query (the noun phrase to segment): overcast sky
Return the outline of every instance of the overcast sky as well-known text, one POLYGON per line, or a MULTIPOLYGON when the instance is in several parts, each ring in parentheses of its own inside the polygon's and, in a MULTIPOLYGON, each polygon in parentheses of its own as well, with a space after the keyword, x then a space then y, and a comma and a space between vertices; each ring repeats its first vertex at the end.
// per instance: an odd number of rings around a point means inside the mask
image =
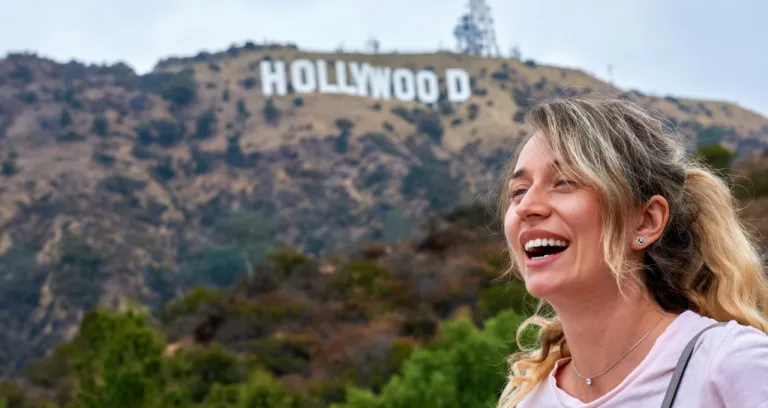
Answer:
MULTIPOLYGON (((302 49, 330 52, 342 44, 346 50, 363 50, 368 37, 378 38, 383 51, 398 50, 402 52, 427 51, 456 46, 452 31, 468 0, 131 0, 0 0, 3 21, 0 27, 0 53, 27 50, 61 61, 107 62, 124 61, 142 74, 151 69, 157 60, 171 55, 190 56, 202 50, 219 51, 234 43, 271 41, 296 43, 302 49)), ((658 94, 732 101, 768 116, 768 0, 552 0, 487 0, 494 15, 498 43, 505 57, 516 43, 525 57, 538 62, 579 68, 608 80, 608 64, 613 66, 613 80, 618 86, 658 94)))

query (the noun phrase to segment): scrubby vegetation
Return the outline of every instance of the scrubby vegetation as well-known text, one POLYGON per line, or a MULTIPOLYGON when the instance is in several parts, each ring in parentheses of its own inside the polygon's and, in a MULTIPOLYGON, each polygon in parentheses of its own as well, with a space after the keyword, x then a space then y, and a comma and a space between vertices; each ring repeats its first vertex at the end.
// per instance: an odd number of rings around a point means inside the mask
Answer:
MULTIPOLYGON (((438 212, 450 210, 496 191, 495 183, 526 113, 540 99, 616 89, 578 71, 512 60, 504 62, 441 53, 376 55, 369 61, 377 65, 427 67, 437 72, 458 64, 471 74, 472 101, 450 103, 442 80, 436 107, 393 101, 369 101, 353 95, 291 95, 263 97, 256 68, 261 60, 290 60, 303 54, 294 47, 248 43, 221 51, 161 61, 153 72, 140 76, 121 63, 109 66, 57 62, 31 54, 11 54, 0 60, 0 280, 0 375, 9 380, 0 386, 8 407, 93 406, 290 407, 427 406, 426 400, 445 407, 486 405, 498 390, 503 357, 513 346, 502 341, 532 305, 520 283, 496 282, 506 263, 498 231, 489 234, 490 213, 481 206, 465 206, 427 222, 438 212)), ((765 147, 766 119, 735 105, 648 96, 632 90, 620 95, 659 108, 699 149, 699 157, 730 180, 748 222, 764 233, 768 172, 764 157, 745 162, 744 157, 765 147)))
MULTIPOLYGON (((430 233, 406 245, 393 246, 374 242, 361 246, 358 251, 317 260, 283 245, 272 248, 247 274, 240 271, 245 263, 240 249, 259 232, 243 229, 243 220, 230 220, 220 225, 230 229, 235 247, 208 250, 196 255, 189 273, 201 274, 216 287, 197 286, 154 311, 131 305, 119 312, 95 307, 86 314, 74 339, 54 349, 48 356, 25 366, 20 380, 5 382, 0 393, 8 407, 102 407, 106 406, 155 407, 320 407, 475 406, 492 403, 504 382, 505 357, 515 350, 514 331, 530 308, 520 283, 505 281, 495 282, 506 266, 499 235, 487 232, 487 206, 477 205, 459 208, 429 222, 430 233)), ((101 259, 89 244, 75 240, 62 260, 85 272, 93 270, 101 259)))

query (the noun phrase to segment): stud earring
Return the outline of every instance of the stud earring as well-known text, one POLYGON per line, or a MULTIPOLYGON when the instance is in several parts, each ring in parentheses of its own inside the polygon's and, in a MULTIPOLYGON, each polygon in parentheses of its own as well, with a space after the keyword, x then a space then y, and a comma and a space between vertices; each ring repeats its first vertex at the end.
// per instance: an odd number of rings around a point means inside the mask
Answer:
POLYGON ((636 243, 639 245, 644 245, 646 241, 645 242, 645 238, 641 236, 637 236, 636 239, 636 243))

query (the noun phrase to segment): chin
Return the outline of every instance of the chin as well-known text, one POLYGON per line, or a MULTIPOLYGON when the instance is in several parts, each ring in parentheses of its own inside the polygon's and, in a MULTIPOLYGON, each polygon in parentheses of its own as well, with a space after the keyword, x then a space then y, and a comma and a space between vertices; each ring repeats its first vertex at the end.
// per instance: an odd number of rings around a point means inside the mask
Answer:
POLYGON ((527 290, 531 296, 545 300, 551 297, 567 290, 562 283, 554 279, 546 274, 532 273, 525 280, 525 285, 527 290))

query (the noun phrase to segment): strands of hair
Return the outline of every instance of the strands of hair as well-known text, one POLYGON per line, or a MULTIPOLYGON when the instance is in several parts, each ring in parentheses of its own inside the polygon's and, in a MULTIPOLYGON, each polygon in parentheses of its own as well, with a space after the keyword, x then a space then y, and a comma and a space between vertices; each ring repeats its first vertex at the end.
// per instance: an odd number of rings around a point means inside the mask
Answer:
MULTIPOLYGON (((561 165, 561 170, 596 190, 601 197, 604 225, 603 251, 606 263, 619 283, 639 266, 645 270, 645 286, 649 293, 665 311, 681 312, 688 309, 720 321, 733 320, 768 333, 768 284, 755 239, 747 233, 739 219, 734 200, 726 183, 691 157, 681 136, 666 129, 663 121, 650 111, 632 101, 598 96, 558 98, 533 107, 526 117, 527 128, 519 147, 535 135, 543 139, 561 165), (669 223, 662 237, 648 247, 642 265, 631 265, 621 247, 632 238, 625 219, 655 193, 664 196, 670 207, 669 223)), ((532 326, 539 327, 539 347, 531 349, 520 343, 521 352, 509 357, 511 369, 508 382, 498 403, 498 408, 512 408, 553 370, 556 361, 569 355, 562 327, 556 315, 543 313, 547 305, 542 302, 535 313, 518 329, 518 344, 524 332, 532 326)), ((506 181, 503 185, 499 209, 502 220, 509 204, 506 181)), ((515 273, 517 265, 512 264, 507 273, 515 273)), ((514 160, 509 165, 510 172, 516 165, 514 160)))

